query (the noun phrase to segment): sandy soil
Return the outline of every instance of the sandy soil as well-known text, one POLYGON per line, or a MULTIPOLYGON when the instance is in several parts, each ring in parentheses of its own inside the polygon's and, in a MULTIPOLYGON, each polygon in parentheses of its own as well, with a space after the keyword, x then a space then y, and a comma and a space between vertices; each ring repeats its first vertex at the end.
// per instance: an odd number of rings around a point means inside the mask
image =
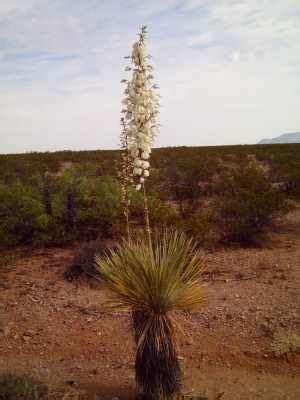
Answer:
MULTIPOLYGON (((178 334, 180 357, 184 372, 185 393, 198 394, 198 398, 213 400, 247 399, 300 400, 300 355, 278 358, 274 357, 270 349, 274 331, 291 329, 299 334, 300 240, 300 211, 290 215, 272 235, 267 247, 259 249, 230 249, 207 253, 205 258, 207 289, 207 300, 200 311, 178 315, 184 332, 178 334)), ((81 391, 83 399, 111 399, 116 396, 120 399, 132 399, 134 395, 134 352, 129 315, 122 313, 109 314, 103 311, 102 305, 104 298, 103 291, 85 282, 75 284, 63 280, 63 273, 77 248, 68 249, 54 248, 38 250, 22 249, 16 251, 16 260, 6 265, 2 273, 2 283, 0 289, 0 372, 25 373, 48 384, 53 388, 64 387, 70 389, 70 399, 81 391)))

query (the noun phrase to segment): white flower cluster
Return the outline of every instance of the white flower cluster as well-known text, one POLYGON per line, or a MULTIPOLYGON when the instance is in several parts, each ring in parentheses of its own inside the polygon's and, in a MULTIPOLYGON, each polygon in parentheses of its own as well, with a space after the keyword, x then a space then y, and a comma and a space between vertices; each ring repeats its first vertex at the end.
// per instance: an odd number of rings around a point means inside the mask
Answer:
POLYGON ((125 98, 122 102, 124 115, 126 122, 126 126, 128 141, 128 149, 133 160, 133 174, 136 178, 137 182, 136 189, 140 190, 141 186, 149 175, 149 169, 150 165, 149 161, 152 145, 157 132, 158 126, 156 122, 159 111, 159 97, 155 92, 157 86, 153 84, 152 66, 147 63, 149 56, 146 55, 145 41, 146 37, 146 27, 142 27, 138 42, 134 43, 131 57, 132 63, 132 67, 127 67, 125 71, 132 71, 132 78, 130 81, 122 80, 127 83, 125 91, 125 98))

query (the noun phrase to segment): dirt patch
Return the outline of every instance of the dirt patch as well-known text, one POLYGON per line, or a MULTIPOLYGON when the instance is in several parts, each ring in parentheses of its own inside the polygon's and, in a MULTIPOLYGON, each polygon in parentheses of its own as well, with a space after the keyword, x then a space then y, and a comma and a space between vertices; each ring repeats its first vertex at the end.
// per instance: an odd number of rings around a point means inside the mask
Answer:
MULTIPOLYGON (((296 355, 280 358, 274 357, 270 349, 273 334, 279 329, 290 329, 299 333, 300 225, 300 211, 291 214, 274 234, 267 249, 224 249, 206 254, 207 301, 199 312, 177 314, 184 331, 178 335, 180 357, 184 372, 185 392, 201 394, 209 399, 250 399, 295 400, 300 398, 300 358, 296 355)), ((30 250, 15 260, 9 259, 5 266, 5 284, 0 290, 0 372, 26 373, 54 388, 63 386, 71 391, 84 391, 86 399, 112 399, 115 395, 121 399, 129 399, 134 397, 134 348, 129 315, 125 313, 105 313, 101 305, 105 298, 102 290, 84 283, 71 283, 63 280, 63 274, 76 249, 58 249, 30 250)))

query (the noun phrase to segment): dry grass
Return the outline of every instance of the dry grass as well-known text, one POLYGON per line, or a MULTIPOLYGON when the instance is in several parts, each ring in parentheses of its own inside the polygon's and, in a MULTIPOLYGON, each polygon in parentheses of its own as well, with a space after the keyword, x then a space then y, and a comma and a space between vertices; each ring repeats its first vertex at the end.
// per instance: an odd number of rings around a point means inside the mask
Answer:
POLYGON ((287 356, 287 355, 296 354, 300 353, 300 336, 295 332, 291 330, 280 330, 274 334, 274 336, 273 340, 271 344, 271 349, 274 355, 278 357, 287 356))

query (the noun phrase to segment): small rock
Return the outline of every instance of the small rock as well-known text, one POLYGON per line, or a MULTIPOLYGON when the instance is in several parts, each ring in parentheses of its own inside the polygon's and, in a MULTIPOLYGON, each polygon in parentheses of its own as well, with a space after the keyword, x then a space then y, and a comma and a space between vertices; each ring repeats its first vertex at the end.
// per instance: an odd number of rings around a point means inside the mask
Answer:
POLYGON ((31 337, 35 335, 35 332, 31 330, 27 330, 24 334, 24 336, 31 337))
POLYGON ((71 386, 73 386, 77 385, 77 382, 74 380, 67 380, 66 383, 67 384, 71 386))
POLYGON ((8 326, 6 326, 2 329, 4 336, 8 336, 10 333, 10 327, 8 326))

